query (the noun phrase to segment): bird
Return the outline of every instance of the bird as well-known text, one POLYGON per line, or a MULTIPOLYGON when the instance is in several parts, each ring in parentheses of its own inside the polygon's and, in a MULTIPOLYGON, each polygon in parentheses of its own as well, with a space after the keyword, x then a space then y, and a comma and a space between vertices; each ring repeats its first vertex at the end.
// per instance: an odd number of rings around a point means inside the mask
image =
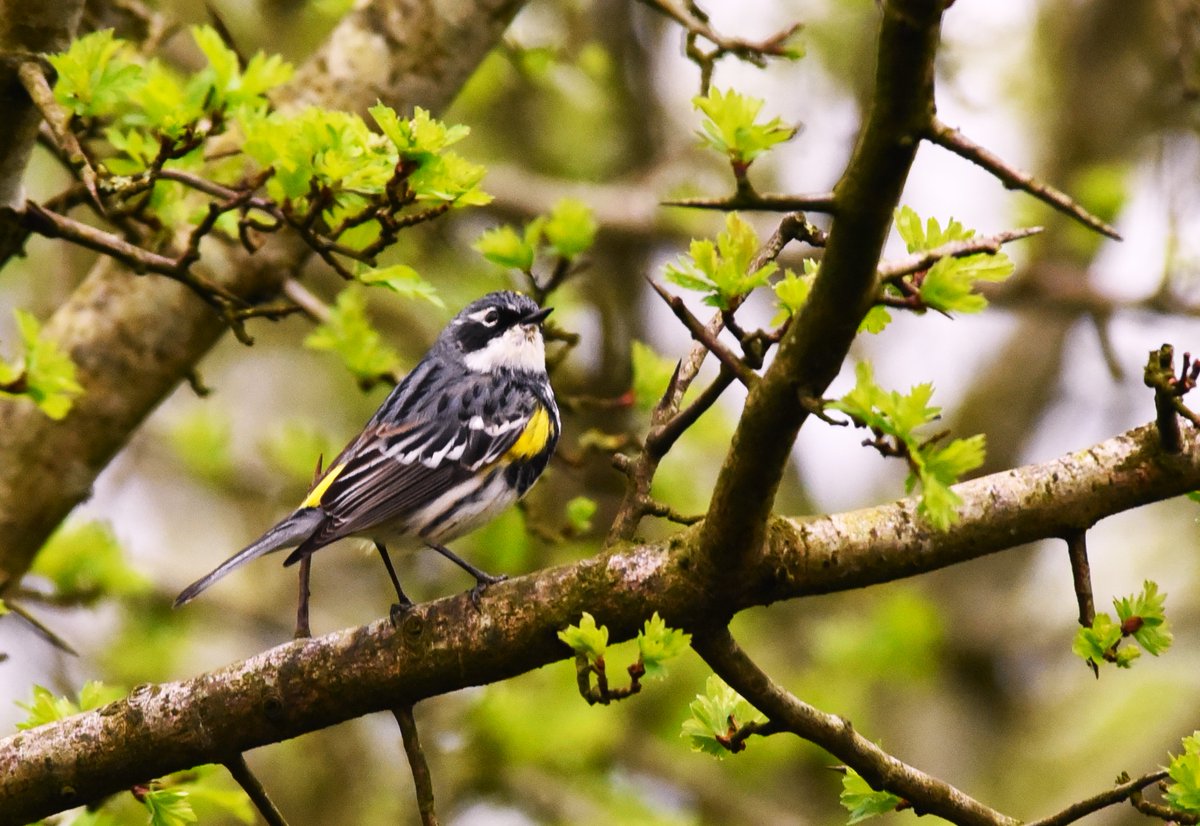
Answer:
POLYGON ((392 619, 414 605, 402 588, 388 553, 388 544, 432 548, 471 574, 477 582, 470 595, 477 608, 484 589, 506 577, 489 575, 452 552, 445 544, 488 522, 526 493, 546 468, 560 436, 560 415, 546 369, 543 323, 553 308, 543 308, 526 294, 498 290, 470 303, 449 321, 423 358, 393 389, 362 430, 319 475, 299 506, 249 545, 183 590, 174 602, 179 607, 240 566, 269 553, 292 547, 284 566, 303 561, 297 635, 307 635, 307 568, 310 555, 345 536, 372 539, 388 572, 399 602, 392 607, 392 619))

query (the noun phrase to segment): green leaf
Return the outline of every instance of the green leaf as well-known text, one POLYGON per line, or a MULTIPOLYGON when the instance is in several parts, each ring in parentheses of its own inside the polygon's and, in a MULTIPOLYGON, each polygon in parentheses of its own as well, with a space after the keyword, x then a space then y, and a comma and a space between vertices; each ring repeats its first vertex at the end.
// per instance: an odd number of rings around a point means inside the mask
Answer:
POLYGON ((604 655, 608 643, 609 633, 607 627, 603 626, 597 627, 594 617, 588 612, 583 612, 579 625, 570 625, 565 629, 558 632, 559 639, 568 645, 579 655, 586 656, 592 664, 604 655))
POLYGON ((57 530, 47 541, 35 558, 31 571, 52 580, 59 595, 81 598, 94 598, 102 596, 125 596, 146 593, 151 589, 150 579, 126 563, 122 547, 106 523, 92 521, 80 523, 68 523, 57 530))
POLYGON ((651 410, 662 397, 668 386, 677 364, 658 354, 648 344, 635 340, 631 342, 632 388, 636 404, 642 410, 651 410))
POLYGON ((594 242, 597 229, 597 224, 591 208, 581 201, 573 198, 564 198, 557 202, 552 209, 544 225, 544 234, 547 242, 558 255, 568 260, 573 259, 590 248, 594 242))
POLYGON ((1132 636, 1147 653, 1157 656, 1169 648, 1173 640, 1165 614, 1165 594, 1158 591, 1158 586, 1154 581, 1146 580, 1140 593, 1132 596, 1114 599, 1114 606, 1123 629, 1133 628, 1132 636))
POLYGON ((1072 644, 1073 652, 1086 661, 1099 665, 1107 661, 1113 649, 1121 641, 1121 630, 1119 625, 1113 622, 1112 618, 1106 613, 1099 613, 1094 618, 1091 627, 1078 629, 1072 644))
POLYGON ((645 678, 650 679, 658 679, 666 676, 665 661, 678 655, 689 647, 692 635, 677 629, 669 628, 656 610, 652 617, 645 622, 643 630, 639 632, 637 639, 641 661, 645 669, 645 678))
POLYGON ((59 103, 76 116, 87 117, 98 117, 111 114, 123 103, 143 80, 141 67, 134 62, 134 53, 126 41, 115 38, 110 28, 88 34, 72 42, 67 51, 47 57, 57 74, 54 92, 59 103))
POLYGON ((773 260, 752 271, 748 269, 758 247, 758 238, 752 226, 734 212, 726 216, 726 231, 719 234, 715 245, 710 240, 692 240, 688 255, 667 266, 665 276, 669 281, 687 289, 706 293, 705 303, 723 309, 728 309, 732 300, 768 283, 769 278, 779 267, 773 260))
POLYGON ((149 812, 151 826, 184 826, 191 823, 197 823, 198 819, 188 799, 188 791, 177 788, 167 788, 165 789, 152 789, 145 794, 143 803, 149 812))
POLYGON ((565 509, 568 522, 572 531, 576 536, 585 534, 592 529, 592 521, 597 509, 597 502, 585 496, 576 496, 568 502, 565 509))
POLYGON ((84 392, 77 380, 75 364, 67 354, 59 349, 57 342, 41 335, 41 328, 34 316, 18 308, 14 312, 24 349, 23 359, 19 366, 0 363, 0 392, 0 396, 25 396, 35 403, 48 417, 57 420, 64 418, 72 407, 74 398, 84 392))
POLYGON ((710 675, 706 683, 705 693, 697 696, 689 707, 691 715, 682 725, 681 736, 687 739, 693 750, 700 751, 722 758, 730 752, 722 742, 747 723, 762 722, 765 718, 717 675, 710 675))
POLYGON ((878 815, 894 811, 902 798, 885 791, 875 791, 854 769, 846 768, 842 781, 842 790, 839 796, 839 803, 851 814, 847 822, 849 826, 878 815))
POLYGON ((780 311, 772 321, 772 325, 778 325, 788 318, 798 314, 807 301, 818 270, 818 264, 810 258, 803 261, 805 275, 799 276, 789 269, 785 269, 783 277, 772 286, 780 311))
POLYGON ((505 225, 484 231, 472 246, 488 260, 500 266, 515 268, 528 273, 533 267, 536 243, 531 243, 520 235, 512 226, 505 225))
POLYGON ((112 702, 122 699, 127 694, 122 687, 107 685, 101 681, 89 680, 84 685, 79 694, 79 707, 81 711, 87 711, 102 707, 112 702))
POLYGON ((873 334, 877 334, 881 332, 891 323, 892 319, 890 312, 886 307, 877 305, 869 309, 859 327, 859 332, 863 332, 873 334))
POLYGON ((736 165, 748 165, 764 152, 776 145, 791 139, 795 134, 795 128, 787 126, 777 117, 766 123, 755 122, 763 105, 762 99, 742 95, 734 90, 723 92, 714 86, 710 88, 708 95, 695 97, 692 102, 706 117, 698 134, 702 143, 725 155, 736 165))
POLYGON ((398 264, 385 267, 365 269, 355 274, 357 280, 369 286, 383 286, 405 298, 422 298, 439 307, 445 306, 433 285, 421 277, 413 267, 402 264, 398 264))
POLYGON ((340 292, 328 319, 322 323, 305 338, 304 345, 312 349, 336 354, 360 382, 376 382, 381 376, 396 371, 400 361, 397 353, 383 342, 379 333, 371 326, 366 314, 366 297, 360 290, 349 287, 340 292))
POLYGON ((1182 740, 1184 751, 1183 755, 1173 756, 1167 769, 1171 782, 1166 788, 1165 799, 1168 805, 1176 809, 1192 814, 1200 814, 1200 730, 1182 740))
POLYGON ((17 701, 16 705, 28 713, 27 719, 16 724, 17 730, 27 730, 48 723, 57 721, 78 713, 80 709, 78 705, 64 697, 57 697, 45 687, 38 685, 34 685, 32 691, 32 699, 27 703, 17 701))

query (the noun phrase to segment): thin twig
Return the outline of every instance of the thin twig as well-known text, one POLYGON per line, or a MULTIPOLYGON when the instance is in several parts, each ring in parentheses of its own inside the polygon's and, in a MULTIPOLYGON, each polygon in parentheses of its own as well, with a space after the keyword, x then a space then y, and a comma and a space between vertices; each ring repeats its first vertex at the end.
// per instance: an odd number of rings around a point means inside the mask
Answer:
POLYGON ((1140 788, 1129 795, 1129 801, 1134 809, 1143 814, 1180 826, 1194 826, 1200 822, 1200 816, 1195 814, 1181 811, 1169 806, 1145 800, 1140 788))
POLYGON ((651 286, 677 317, 687 328, 695 339, 702 344, 749 389, 754 387, 759 377, 739 358, 727 348, 688 310, 680 298, 669 293, 654 281, 648 280, 651 286))
POLYGON ((436 814, 435 801, 430 770, 421 744, 413 713, 413 705, 406 704, 393 707, 392 712, 400 728, 404 745, 414 782, 419 810, 423 826, 437 826, 439 822, 436 814))
POLYGON ((248 795, 268 826, 287 826, 287 822, 278 808, 270 798, 265 788, 251 770, 243 757, 240 753, 225 762, 225 766, 235 780, 248 795))
POLYGON ((1042 232, 1043 227, 1032 227, 1001 232, 991 235, 950 242, 924 252, 913 254, 904 258, 888 262, 878 269, 880 282, 891 282, 904 276, 928 269, 940 260, 947 258, 955 258, 986 253, 995 254, 999 252, 1003 244, 1033 236, 1042 232))
POLYGON ((719 676, 769 719, 772 730, 790 732, 821 747, 858 772, 873 788, 889 791, 909 801, 917 814, 933 814, 963 826, 1016 826, 1018 821, 984 805, 956 788, 901 761, 855 731, 849 721, 810 706, 774 683, 739 646, 725 626, 693 634, 692 646, 719 676))
POLYGON ((321 323, 327 322, 331 317, 331 312, 328 305, 294 278, 289 278, 283 285, 283 294, 301 308, 301 311, 313 321, 321 323))
POLYGON ((1159 770, 1119 784, 1087 799, 1075 803, 1055 814, 1048 817, 1026 823, 1024 826, 1064 826, 1102 809, 1129 799, 1133 794, 1166 777, 1168 772, 1159 770))
POLYGON ((739 192, 727 198, 688 198, 671 200, 660 202, 664 206, 669 206, 711 210, 732 211, 732 210, 785 212, 806 211, 828 214, 836 214, 836 202, 834 192, 803 195, 791 195, 771 193, 760 193, 750 190, 739 192))
POLYGON ((931 121, 925 137, 932 142, 945 148, 981 167, 997 178, 1009 189, 1019 189, 1030 194, 1059 211, 1075 219, 1084 225, 1115 240, 1123 240, 1114 228, 1085 209, 1065 193, 1010 165, 998 156, 967 138, 958 130, 947 125, 935 117, 931 121))
POLYGON ((22 606, 16 603, 8 602, 6 606, 9 612, 25 621, 35 632, 40 637, 62 651, 73 656, 78 656, 78 652, 64 639, 45 625, 22 606))

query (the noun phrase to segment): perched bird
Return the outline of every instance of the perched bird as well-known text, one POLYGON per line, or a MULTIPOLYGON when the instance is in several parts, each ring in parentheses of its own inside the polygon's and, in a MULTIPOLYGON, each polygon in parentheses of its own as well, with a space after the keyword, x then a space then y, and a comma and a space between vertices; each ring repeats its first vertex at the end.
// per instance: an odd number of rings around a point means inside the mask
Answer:
MULTIPOLYGON (((174 605, 187 603, 220 578, 250 560, 284 548, 295 548, 283 563, 290 566, 336 540, 352 536, 373 539, 396 590, 400 611, 413 604, 401 587, 388 554, 387 543, 431 547, 473 575, 477 581, 471 597, 477 602, 484 587, 504 578, 490 576, 454 554, 443 544, 485 523, 526 493, 545 468, 560 436, 560 416, 546 372, 542 323, 550 312, 522 293, 493 292, 468 305, 450 321, 418 365, 396 386, 362 430, 320 476, 298 508, 248 546, 181 592, 174 605)), ((301 582, 301 627, 307 629, 307 582, 301 582)))

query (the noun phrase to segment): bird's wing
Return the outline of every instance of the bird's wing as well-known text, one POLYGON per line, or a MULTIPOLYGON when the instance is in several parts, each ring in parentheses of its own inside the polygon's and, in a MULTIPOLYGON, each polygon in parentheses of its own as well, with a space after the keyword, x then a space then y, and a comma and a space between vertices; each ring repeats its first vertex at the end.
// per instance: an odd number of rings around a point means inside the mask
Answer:
POLYGON ((340 456, 304 502, 304 507, 321 507, 327 519, 305 546, 309 551, 342 537, 367 532, 379 525, 403 520, 450 490, 501 461, 526 458, 540 452, 551 438, 557 438, 557 412, 529 392, 500 393, 487 376, 469 376, 448 386, 444 392, 428 394, 420 403, 408 405, 405 418, 394 420, 376 416, 366 429, 340 456))

